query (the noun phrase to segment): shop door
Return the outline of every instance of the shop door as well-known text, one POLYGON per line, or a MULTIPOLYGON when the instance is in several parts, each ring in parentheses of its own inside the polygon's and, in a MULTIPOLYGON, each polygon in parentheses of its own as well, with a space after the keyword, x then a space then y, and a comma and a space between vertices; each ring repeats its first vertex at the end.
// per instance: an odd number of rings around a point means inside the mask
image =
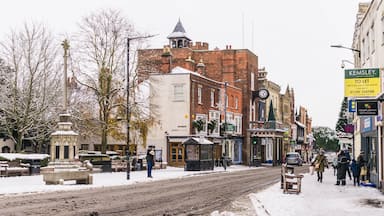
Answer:
POLYGON ((266 159, 266 154, 265 156, 266 150, 266 145, 262 145, 261 148, 261 163, 265 163, 266 159))
POLYGON ((171 144, 170 157, 170 165, 173 166, 184 166, 184 149, 182 145, 181 144, 177 144, 173 143, 171 144))

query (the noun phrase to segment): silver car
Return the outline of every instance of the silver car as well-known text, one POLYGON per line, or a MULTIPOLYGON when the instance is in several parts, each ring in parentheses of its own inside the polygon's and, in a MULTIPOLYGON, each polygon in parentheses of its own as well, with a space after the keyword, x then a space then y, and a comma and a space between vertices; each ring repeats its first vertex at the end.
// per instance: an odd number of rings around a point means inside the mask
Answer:
POLYGON ((302 166, 302 160, 300 154, 296 152, 291 152, 286 154, 286 163, 289 165, 295 165, 302 166))

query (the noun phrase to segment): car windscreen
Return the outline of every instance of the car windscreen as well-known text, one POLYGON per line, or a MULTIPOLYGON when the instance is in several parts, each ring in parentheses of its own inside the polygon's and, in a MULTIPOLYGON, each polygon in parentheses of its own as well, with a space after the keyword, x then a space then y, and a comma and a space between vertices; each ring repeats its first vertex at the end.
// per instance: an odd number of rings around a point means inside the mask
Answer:
POLYGON ((286 156, 288 157, 286 158, 297 158, 299 156, 294 154, 290 154, 286 156))

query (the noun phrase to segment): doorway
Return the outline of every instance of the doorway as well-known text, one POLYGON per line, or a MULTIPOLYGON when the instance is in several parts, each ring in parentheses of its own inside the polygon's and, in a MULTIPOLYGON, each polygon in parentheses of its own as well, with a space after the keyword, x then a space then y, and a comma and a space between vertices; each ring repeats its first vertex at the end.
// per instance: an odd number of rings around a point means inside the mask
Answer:
POLYGON ((181 143, 170 143, 169 162, 170 166, 174 166, 179 167, 184 166, 184 148, 181 143))

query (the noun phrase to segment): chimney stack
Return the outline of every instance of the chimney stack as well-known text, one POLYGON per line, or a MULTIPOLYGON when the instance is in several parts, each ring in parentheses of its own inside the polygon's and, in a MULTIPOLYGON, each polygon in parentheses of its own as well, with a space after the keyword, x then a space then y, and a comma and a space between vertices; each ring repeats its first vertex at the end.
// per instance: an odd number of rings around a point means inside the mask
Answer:
POLYGON ((171 51, 170 47, 167 44, 165 47, 164 45, 162 56, 161 54, 162 59, 162 63, 160 68, 160 72, 163 73, 170 73, 171 69, 172 54, 171 51))

